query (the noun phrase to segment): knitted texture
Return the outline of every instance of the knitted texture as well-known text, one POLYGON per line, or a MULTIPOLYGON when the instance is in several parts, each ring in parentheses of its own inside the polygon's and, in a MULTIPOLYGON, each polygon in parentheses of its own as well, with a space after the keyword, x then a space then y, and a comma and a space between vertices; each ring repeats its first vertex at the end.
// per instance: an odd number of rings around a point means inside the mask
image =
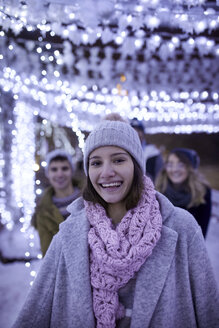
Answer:
POLYGON ((114 230, 111 219, 107 217, 105 210, 100 205, 85 201, 86 213, 91 226, 88 235, 88 240, 91 251, 90 258, 91 284, 93 288, 93 306, 94 312, 97 322, 97 328, 111 328, 116 327, 116 320, 120 318, 124 317, 124 307, 119 303, 118 294, 118 290, 126 284, 135 275, 151 253, 161 235, 162 219, 158 201, 156 200, 154 187, 151 181, 148 177, 144 177, 144 189, 140 200, 137 207, 129 210, 114 230))
POLYGON ((189 161, 191 165, 194 169, 196 169, 198 168, 200 163, 200 159, 196 151, 192 149, 184 148, 175 148, 171 150, 170 154, 172 154, 176 153, 176 155, 180 153, 186 157, 189 161))
POLYGON ((133 156, 141 167, 143 173, 145 173, 145 162, 142 148, 139 137, 136 131, 127 123, 119 121, 109 121, 107 120, 102 122, 91 132, 87 138, 85 143, 84 154, 84 171, 87 176, 88 161, 90 153, 97 148, 104 146, 117 146, 123 148, 133 156))

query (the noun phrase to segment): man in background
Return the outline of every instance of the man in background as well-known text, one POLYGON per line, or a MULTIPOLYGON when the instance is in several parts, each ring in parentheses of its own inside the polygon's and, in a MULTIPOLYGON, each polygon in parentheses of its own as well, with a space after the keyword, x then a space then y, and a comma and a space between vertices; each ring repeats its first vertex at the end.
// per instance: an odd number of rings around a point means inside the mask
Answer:
POLYGON ((44 257, 53 237, 59 231, 59 224, 67 218, 69 214, 66 208, 74 200, 79 197, 80 193, 79 183, 73 178, 74 170, 74 165, 71 156, 65 150, 59 149, 49 152, 46 158, 47 165, 45 169, 45 174, 49 181, 50 185, 44 192, 36 208, 32 219, 32 223, 39 233, 41 250, 44 257))
POLYGON ((145 131, 143 123, 136 118, 135 118, 131 120, 131 126, 135 129, 138 134, 143 148, 145 161, 146 169, 146 175, 150 177, 152 180, 154 182, 157 175, 163 166, 163 159, 160 151, 155 145, 151 144, 147 144, 145 136, 145 131))

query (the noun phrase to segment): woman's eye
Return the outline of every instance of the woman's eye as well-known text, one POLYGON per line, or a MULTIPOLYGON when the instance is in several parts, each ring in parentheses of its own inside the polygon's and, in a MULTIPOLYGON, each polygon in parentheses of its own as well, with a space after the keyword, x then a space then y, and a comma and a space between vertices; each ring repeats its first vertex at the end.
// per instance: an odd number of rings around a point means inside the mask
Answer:
POLYGON ((125 159, 121 158, 117 158, 119 159, 115 159, 114 162, 117 163, 121 163, 125 161, 125 159))
POLYGON ((101 162, 99 161, 92 161, 94 162, 90 162, 90 166, 97 166, 101 164, 101 162))

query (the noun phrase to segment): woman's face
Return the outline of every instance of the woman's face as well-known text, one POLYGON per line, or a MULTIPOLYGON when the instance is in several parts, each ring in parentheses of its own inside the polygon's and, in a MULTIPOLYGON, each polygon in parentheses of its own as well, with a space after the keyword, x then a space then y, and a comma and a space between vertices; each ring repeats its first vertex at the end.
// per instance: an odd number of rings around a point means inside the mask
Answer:
POLYGON ((128 152, 121 148, 114 146, 104 146, 96 149, 90 154, 89 159, 89 164, 88 173, 92 184, 97 193, 103 198, 103 200, 109 204, 114 204, 121 205, 124 209, 124 200, 128 193, 132 184, 134 173, 134 165, 131 157, 128 152))
POLYGON ((166 169, 167 175, 170 181, 174 184, 180 184, 182 183, 188 178, 189 172, 187 167, 186 164, 181 161, 180 160, 175 154, 170 154, 168 158, 168 160, 166 164, 166 169))

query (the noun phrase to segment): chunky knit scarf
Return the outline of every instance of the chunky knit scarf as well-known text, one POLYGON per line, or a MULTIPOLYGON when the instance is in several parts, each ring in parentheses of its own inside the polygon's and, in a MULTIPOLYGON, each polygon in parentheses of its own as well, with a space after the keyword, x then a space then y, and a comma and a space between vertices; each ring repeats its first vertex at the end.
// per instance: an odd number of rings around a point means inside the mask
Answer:
POLYGON ((135 275, 151 253, 161 235, 162 219, 158 203, 155 197, 155 192, 153 184, 149 178, 144 177, 144 189, 140 200, 137 207, 129 210, 114 230, 111 219, 107 217, 105 210, 102 206, 85 201, 86 213, 91 226, 88 235, 88 241, 91 249, 90 258, 91 284, 93 288, 93 306, 94 312, 97 322, 97 328, 112 328, 116 326, 116 320, 122 318, 125 314, 124 307, 119 303, 118 290, 125 285, 135 275))

